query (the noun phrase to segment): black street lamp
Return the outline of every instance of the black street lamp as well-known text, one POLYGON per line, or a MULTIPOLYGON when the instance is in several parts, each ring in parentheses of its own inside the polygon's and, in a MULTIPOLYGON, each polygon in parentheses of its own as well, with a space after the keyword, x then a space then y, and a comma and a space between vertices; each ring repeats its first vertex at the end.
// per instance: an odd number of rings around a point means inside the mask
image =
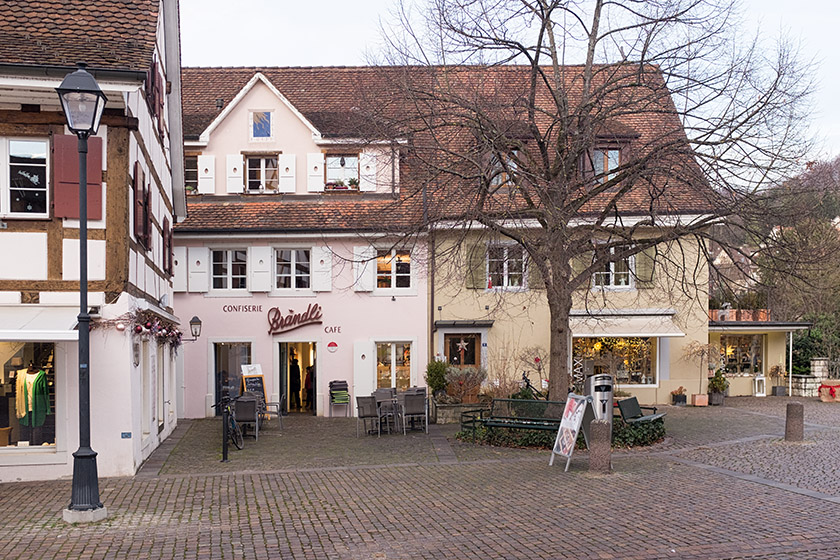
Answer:
POLYGON ((193 340, 196 340, 200 336, 202 324, 201 320, 195 315, 189 322, 191 333, 193 337, 193 340))
POLYGON ((107 98, 102 92, 93 76, 85 70, 86 64, 78 63, 78 69, 66 76, 60 86, 56 88, 69 129, 78 136, 79 170, 79 229, 80 251, 80 312, 78 316, 79 400, 79 449, 73 454, 74 458, 71 502, 64 514, 65 521, 95 521, 107 517, 107 511, 100 500, 96 456, 90 445, 90 394, 89 347, 90 316, 88 308, 87 277, 87 164, 88 136, 96 134, 107 98))

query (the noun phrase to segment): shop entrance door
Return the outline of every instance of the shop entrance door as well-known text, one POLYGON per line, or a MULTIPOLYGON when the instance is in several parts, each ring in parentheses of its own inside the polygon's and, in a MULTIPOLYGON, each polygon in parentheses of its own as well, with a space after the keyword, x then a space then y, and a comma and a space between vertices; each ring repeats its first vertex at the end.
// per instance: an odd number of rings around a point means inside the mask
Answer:
POLYGON ((278 385, 280 394, 286 396, 286 412, 293 413, 310 413, 317 416, 316 391, 316 342, 280 342, 279 347, 279 381, 278 385))
MULTIPOLYGON (((217 403, 224 394, 234 398, 240 394, 241 378, 241 366, 252 363, 251 358, 251 344, 246 342, 222 342, 214 344, 215 392, 217 403)), ((215 408, 216 416, 221 414, 220 408, 215 408)))

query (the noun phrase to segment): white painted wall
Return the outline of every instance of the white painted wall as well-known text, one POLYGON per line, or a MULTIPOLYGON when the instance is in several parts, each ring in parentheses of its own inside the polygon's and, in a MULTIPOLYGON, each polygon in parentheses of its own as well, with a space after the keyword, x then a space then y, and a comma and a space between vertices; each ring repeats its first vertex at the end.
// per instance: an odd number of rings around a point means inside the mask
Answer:
POLYGON ((0 237, 0 253, 3 257, 3 262, 0 268, 0 280, 47 280, 47 234, 38 232, 1 232, 0 237))

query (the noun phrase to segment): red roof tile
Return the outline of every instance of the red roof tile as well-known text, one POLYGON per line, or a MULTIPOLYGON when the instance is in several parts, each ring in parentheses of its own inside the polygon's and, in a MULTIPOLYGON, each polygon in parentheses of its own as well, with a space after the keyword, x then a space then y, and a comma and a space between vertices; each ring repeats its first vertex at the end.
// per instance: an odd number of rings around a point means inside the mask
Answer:
POLYGON ((73 66, 80 61, 86 62, 92 68, 146 70, 151 62, 154 49, 159 5, 157 0, 4 0, 0 5, 0 63, 26 65, 73 66))

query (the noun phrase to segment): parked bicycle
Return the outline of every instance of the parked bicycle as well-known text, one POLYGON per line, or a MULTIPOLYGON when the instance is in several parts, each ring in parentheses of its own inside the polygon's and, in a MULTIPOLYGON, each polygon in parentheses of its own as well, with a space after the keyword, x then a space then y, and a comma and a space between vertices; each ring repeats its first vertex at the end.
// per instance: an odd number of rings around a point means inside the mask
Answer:
POLYGON ((212 406, 218 408, 222 411, 224 423, 226 416, 225 430, 226 438, 228 438, 238 450, 242 450, 244 446, 244 439, 241 427, 236 421, 233 409, 233 404, 239 397, 230 398, 229 396, 222 396, 219 402, 212 406))
POLYGON ((522 379, 523 389, 529 389, 534 398, 539 399, 545 400, 548 398, 534 386, 532 384, 526 372, 523 371, 522 375, 522 379))

